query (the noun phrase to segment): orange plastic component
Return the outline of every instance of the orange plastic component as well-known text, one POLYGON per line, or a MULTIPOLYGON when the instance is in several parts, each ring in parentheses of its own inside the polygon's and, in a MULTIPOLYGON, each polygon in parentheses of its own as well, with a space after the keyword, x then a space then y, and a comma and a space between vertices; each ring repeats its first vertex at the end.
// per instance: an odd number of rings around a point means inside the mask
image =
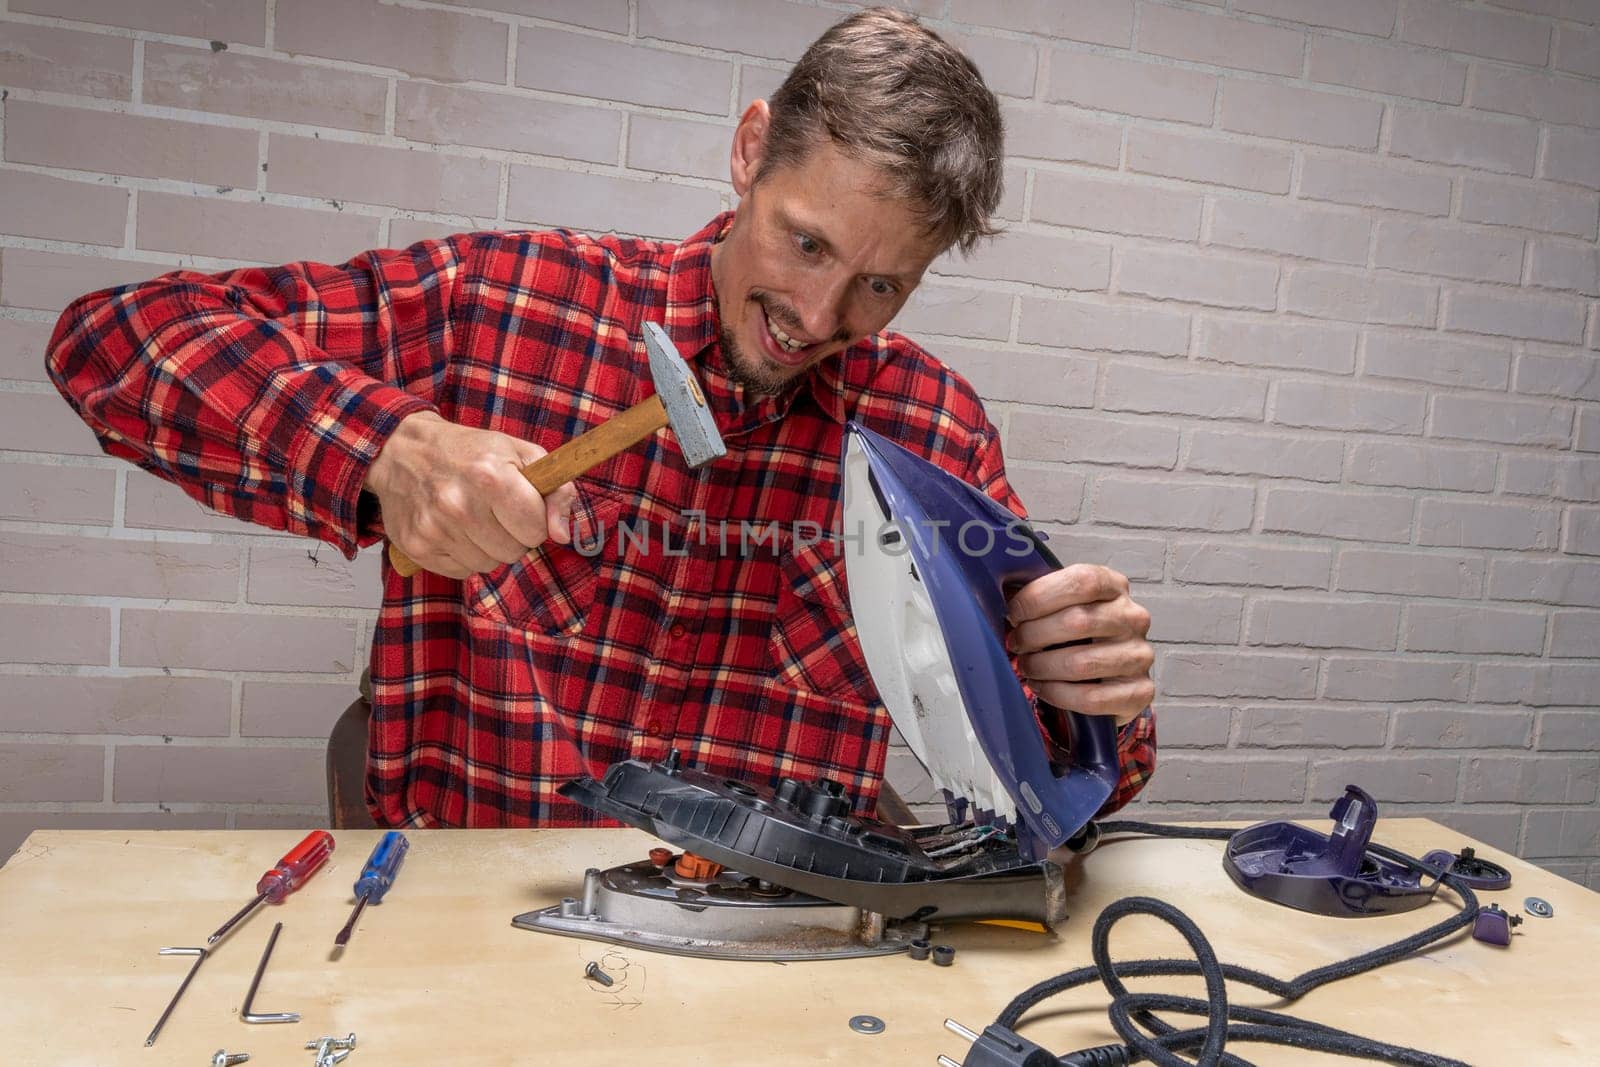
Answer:
POLYGON ((678 859, 674 869, 679 876, 694 880, 709 880, 716 877, 723 869, 722 865, 685 851, 678 859))
POLYGON ((670 849, 663 847, 656 847, 649 850, 649 859, 651 863, 658 867, 666 867, 673 859, 673 854, 670 849))

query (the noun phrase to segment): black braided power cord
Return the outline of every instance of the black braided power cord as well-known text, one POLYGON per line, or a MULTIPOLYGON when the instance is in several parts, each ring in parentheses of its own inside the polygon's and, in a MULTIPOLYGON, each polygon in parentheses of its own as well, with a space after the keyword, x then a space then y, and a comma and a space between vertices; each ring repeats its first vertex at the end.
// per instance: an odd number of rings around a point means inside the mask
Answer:
MULTIPOLYGON (((1099 979, 1113 998, 1107 1010, 1113 1027, 1125 1043, 1084 1050, 1058 1058, 1068 1067, 1120 1067, 1146 1060, 1162 1067, 1251 1067, 1248 1061, 1226 1051, 1227 1042, 1265 1042, 1414 1067, 1470 1067, 1461 1061, 1375 1040, 1275 1012, 1228 1004, 1225 982, 1231 980, 1292 1001, 1325 984, 1391 963, 1450 937, 1474 922, 1480 907, 1471 888, 1454 876, 1385 846, 1368 843, 1369 851, 1444 882, 1463 900, 1463 910, 1448 919, 1395 942, 1286 980, 1249 968, 1220 962, 1196 923, 1167 902, 1145 897, 1125 897, 1102 910, 1092 933, 1093 966, 1075 969, 1038 983, 1015 997, 995 1020, 995 1025, 1014 1030, 1024 1013, 1050 996, 1099 979), (1151 915, 1176 928, 1196 955, 1194 959, 1154 959, 1112 962, 1109 947, 1110 930, 1119 920, 1135 914, 1151 915), (1207 999, 1128 991, 1123 978, 1196 975, 1205 979, 1207 999), (1156 1012, 1205 1016, 1206 1026, 1181 1030, 1155 1016, 1156 1012), (1179 1057, 1178 1050, 1197 1050, 1195 1061, 1179 1057)), ((1101 835, 1130 834, 1225 841, 1237 831, 1229 828, 1168 826, 1123 820, 1100 823, 1101 835)))

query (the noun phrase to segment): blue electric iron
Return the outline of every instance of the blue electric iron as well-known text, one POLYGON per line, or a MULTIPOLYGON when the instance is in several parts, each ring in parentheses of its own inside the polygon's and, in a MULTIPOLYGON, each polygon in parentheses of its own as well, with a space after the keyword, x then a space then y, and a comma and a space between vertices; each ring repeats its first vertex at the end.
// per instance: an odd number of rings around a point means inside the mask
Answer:
POLYGON ((851 606, 869 670, 898 730, 951 804, 953 821, 960 821, 968 804, 975 822, 1013 828, 1021 854, 1038 859, 1076 834, 1109 798, 1120 776, 1113 722, 1035 704, 1021 686, 1004 645, 1007 596, 1018 587, 1061 566, 1032 529, 984 493, 872 431, 851 422, 846 431, 843 458, 845 562, 851 606))

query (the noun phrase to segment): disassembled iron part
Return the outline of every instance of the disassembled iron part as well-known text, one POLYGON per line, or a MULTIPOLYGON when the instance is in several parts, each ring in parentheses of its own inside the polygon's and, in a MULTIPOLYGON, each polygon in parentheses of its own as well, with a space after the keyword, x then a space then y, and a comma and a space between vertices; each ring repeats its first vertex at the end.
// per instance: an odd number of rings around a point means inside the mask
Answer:
POLYGON ((145 1048, 154 1044, 161 1030, 208 954, 208 949, 201 947, 164 947, 159 950, 160 955, 194 955, 196 959, 145 1041, 145 1048))
POLYGON ((1490 904, 1479 911, 1474 923, 1473 937, 1477 940, 1490 944, 1509 946, 1511 939, 1511 928, 1521 924, 1523 920, 1521 916, 1509 915, 1496 904, 1490 904))
POLYGON ((935 945, 932 950, 932 959, 935 965, 945 967, 952 966, 956 952, 954 947, 947 945, 935 945))
POLYGON ((253 1000, 278 937, 283 927, 283 923, 277 922, 270 935, 247 992, 241 1009, 240 1018, 246 1023, 274 1023, 299 1022, 301 1015, 295 1012, 259 1013, 252 1010, 253 1000))
POLYGON ((1482 891, 1495 891, 1507 889, 1511 884, 1511 875, 1507 869, 1490 861, 1476 857, 1473 847, 1465 847, 1456 855, 1442 849, 1430 851, 1421 860, 1428 866, 1447 871, 1463 881, 1472 889, 1482 891))
POLYGON ((1226 872, 1241 889, 1252 895, 1304 911, 1336 917, 1390 914, 1416 909, 1431 900, 1440 882, 1423 887, 1422 873, 1369 852, 1367 848, 1377 817, 1377 804, 1364 790, 1350 784, 1329 813, 1336 826, 1328 836, 1287 821, 1262 823, 1238 831, 1227 843, 1223 861, 1226 872))
MULTIPOLYGON (((512 922, 521 928, 633 946, 679 955, 735 960, 791 961, 883 955, 904 951, 912 940, 927 936, 926 923, 886 921, 883 916, 854 906, 816 898, 725 867, 714 871, 695 863, 707 876, 694 878, 678 873, 680 865, 646 860, 606 870, 587 870, 581 898, 566 898, 558 905, 519 915, 512 922)), ((591 963, 584 974, 597 981, 606 973, 591 963)))
POLYGON ((864 1034, 873 1035, 884 1032, 886 1025, 882 1019, 871 1015, 856 1015, 849 1020, 849 1026, 853 1031, 864 1034))
POLYGON ((219 1049, 212 1058, 210 1067, 233 1067, 238 1064, 242 1064, 250 1059, 250 1053, 229 1053, 223 1049, 219 1049))
POLYGON ((1544 918, 1552 917, 1554 913, 1553 907, 1544 899, 1537 897, 1529 897, 1524 900, 1524 908, 1527 914, 1537 917, 1544 918))
POLYGON ((601 968, 597 962, 592 961, 587 964, 584 972, 587 977, 606 987, 614 985, 614 979, 601 968))
POLYGON ((908 952, 909 957, 914 960, 928 960, 931 950, 931 943, 926 939, 914 939, 910 944, 908 952))

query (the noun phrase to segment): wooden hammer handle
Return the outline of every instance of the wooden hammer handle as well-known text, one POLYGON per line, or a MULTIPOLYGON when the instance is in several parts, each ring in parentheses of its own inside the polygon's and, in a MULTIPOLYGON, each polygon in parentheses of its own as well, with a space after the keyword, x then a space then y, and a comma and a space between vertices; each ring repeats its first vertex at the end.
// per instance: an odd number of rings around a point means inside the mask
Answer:
MULTIPOLYGON (((660 396, 652 395, 626 411, 594 427, 525 467, 520 472, 542 497, 547 497, 561 486, 573 480, 668 424, 668 416, 660 396)), ((409 578, 423 569, 392 542, 387 546, 390 562, 401 576, 409 578)))

